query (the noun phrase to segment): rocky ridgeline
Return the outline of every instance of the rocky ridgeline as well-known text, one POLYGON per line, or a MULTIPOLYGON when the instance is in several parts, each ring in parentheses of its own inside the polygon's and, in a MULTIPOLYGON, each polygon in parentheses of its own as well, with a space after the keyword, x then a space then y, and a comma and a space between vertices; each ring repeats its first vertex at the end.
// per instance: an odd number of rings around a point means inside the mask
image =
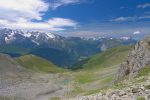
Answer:
POLYGON ((117 75, 117 80, 120 79, 121 79, 126 76, 128 76, 129 79, 134 77, 138 74, 139 70, 146 66, 147 65, 149 65, 150 63, 150 35, 148 36, 143 40, 137 43, 132 51, 129 53, 127 61, 121 64, 120 68, 117 75))
POLYGON ((130 52, 126 61, 120 65, 120 67, 117 73, 117 75, 114 79, 116 85, 114 85, 97 94, 86 96, 79 97, 77 100, 150 100, 150 74, 146 76, 136 77, 135 77, 139 72, 139 71, 145 67, 145 66, 150 65, 150 35, 144 39, 136 44, 133 50, 130 52), (121 80, 123 81, 120 81, 121 80))
POLYGON ((124 82, 118 83, 118 87, 116 86, 117 87, 112 87, 107 90, 104 90, 108 92, 103 92, 96 94, 88 96, 79 97, 77 100, 150 100, 150 74, 149 76, 143 77, 144 76, 137 78, 135 78, 134 81, 130 81, 130 82, 127 80, 122 81, 124 82), (144 80, 146 81, 138 82, 142 80, 144 80), (117 88, 119 87, 121 86, 121 88, 117 88))

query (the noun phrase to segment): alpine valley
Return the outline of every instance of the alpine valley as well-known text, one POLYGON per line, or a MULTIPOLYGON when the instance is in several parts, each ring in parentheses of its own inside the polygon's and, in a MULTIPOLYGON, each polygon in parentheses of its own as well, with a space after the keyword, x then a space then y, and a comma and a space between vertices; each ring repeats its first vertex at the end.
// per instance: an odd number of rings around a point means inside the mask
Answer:
POLYGON ((0 100, 150 100, 150 0, 0 0, 0 100))
POLYGON ((109 38, 93 37, 89 38, 71 37, 65 37, 55 34, 47 32, 31 31, 26 31, 16 30, 5 28, 0 28, 0 52, 3 53, 8 54, 12 57, 17 57, 29 54, 31 54, 39 56, 53 62, 55 64, 61 67, 70 68, 71 68, 71 66, 79 61, 87 58, 97 53, 104 51, 113 47, 115 47, 123 45, 132 45, 136 43, 136 41, 129 37, 127 38, 123 38, 123 37, 116 39, 118 38, 109 38))
POLYGON ((150 66, 150 48, 150 37, 149 35, 142 40, 137 42, 131 38, 99 38, 101 37, 93 38, 65 37, 60 36, 55 34, 44 32, 26 31, 8 29, 4 28, 3 30, 1 27, 0 32, 0 96, 0 100, 96 100, 149 100, 150 90, 150 66))

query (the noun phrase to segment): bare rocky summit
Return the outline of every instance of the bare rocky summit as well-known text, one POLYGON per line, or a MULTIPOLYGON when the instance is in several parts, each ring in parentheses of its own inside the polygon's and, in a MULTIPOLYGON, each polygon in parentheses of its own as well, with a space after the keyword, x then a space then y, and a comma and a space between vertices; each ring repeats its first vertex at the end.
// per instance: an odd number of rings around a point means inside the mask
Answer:
POLYGON ((136 44, 133 50, 129 53, 128 58, 124 63, 122 63, 118 72, 117 79, 121 79, 126 76, 130 79, 130 78, 134 77, 138 74, 139 70, 146 66, 147 65, 149 65, 150 63, 150 35, 148 36, 144 39, 136 44))

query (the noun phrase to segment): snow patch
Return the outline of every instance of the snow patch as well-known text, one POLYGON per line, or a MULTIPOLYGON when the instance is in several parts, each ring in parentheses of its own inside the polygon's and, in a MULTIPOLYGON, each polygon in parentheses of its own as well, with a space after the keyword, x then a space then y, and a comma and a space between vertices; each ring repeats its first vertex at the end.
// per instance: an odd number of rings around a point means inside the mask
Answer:
POLYGON ((124 40, 128 40, 132 38, 130 37, 121 37, 120 39, 124 40))
POLYGON ((55 38, 55 35, 51 33, 45 33, 48 37, 49 38, 55 38))
POLYGON ((140 34, 142 32, 138 31, 133 32, 134 35, 140 34))
POLYGON ((25 33, 24 32, 23 36, 26 37, 30 38, 32 34, 29 32, 25 33))

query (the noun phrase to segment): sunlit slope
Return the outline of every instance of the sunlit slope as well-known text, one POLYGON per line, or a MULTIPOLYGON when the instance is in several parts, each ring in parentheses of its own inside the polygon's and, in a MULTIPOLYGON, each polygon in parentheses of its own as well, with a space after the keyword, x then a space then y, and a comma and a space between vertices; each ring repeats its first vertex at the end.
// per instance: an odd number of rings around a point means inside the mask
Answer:
POLYGON ((55 73, 64 72, 65 70, 61 68, 60 68, 51 62, 47 60, 37 56, 33 55, 24 55, 26 56, 22 56, 16 59, 18 63, 22 65, 24 67, 28 69, 30 69, 34 71, 41 72, 51 73, 55 73))
POLYGON ((118 46, 120 47, 113 48, 104 52, 97 54, 93 56, 92 57, 79 62, 73 66, 74 68, 79 69, 77 68, 82 68, 83 70, 96 69, 96 70, 101 68, 105 68, 115 66, 116 64, 120 64, 123 60, 124 61, 127 56, 129 51, 131 50, 131 46, 118 46))
POLYGON ((82 93, 87 94, 94 92, 95 92, 108 85, 111 83, 115 74, 118 69, 119 65, 126 59, 128 54, 132 47, 133 46, 118 46, 120 47, 113 48, 109 50, 102 53, 97 54, 88 59, 85 60, 78 63, 73 66, 75 70, 74 75, 74 81, 76 84, 76 88, 74 88, 73 93, 74 94, 82 93))
POLYGON ((113 48, 104 52, 100 53, 97 54, 89 58, 74 65, 71 71, 64 69, 62 69, 58 67, 51 62, 40 57, 38 57, 34 55, 27 55, 17 58, 18 63, 25 67, 26 68, 33 70, 33 71, 51 73, 64 73, 62 77, 62 80, 64 81, 60 81, 60 84, 64 84, 64 82, 66 86, 70 86, 69 89, 69 93, 68 93, 65 95, 68 99, 68 95, 70 97, 74 97, 78 95, 83 95, 90 94, 98 92, 103 88, 108 86, 112 81, 115 74, 118 69, 119 65, 125 60, 126 60, 128 53, 131 50, 132 46, 118 46, 120 47, 113 48))

